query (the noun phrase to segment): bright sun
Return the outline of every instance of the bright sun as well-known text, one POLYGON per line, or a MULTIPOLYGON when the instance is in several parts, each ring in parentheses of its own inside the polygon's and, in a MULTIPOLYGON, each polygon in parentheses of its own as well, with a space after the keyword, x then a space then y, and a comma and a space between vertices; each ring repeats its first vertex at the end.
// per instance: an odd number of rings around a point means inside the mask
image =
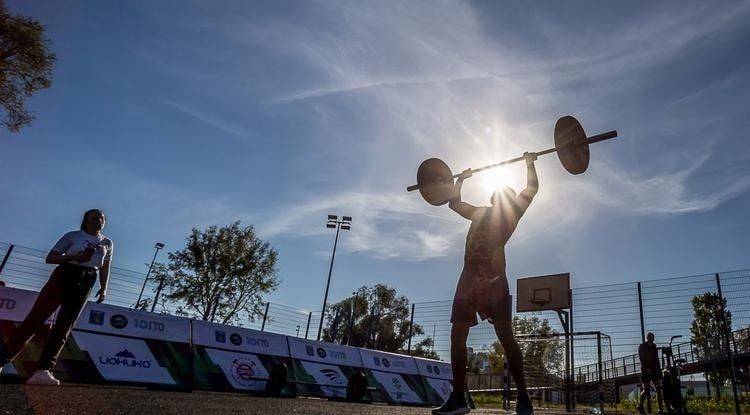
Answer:
POLYGON ((481 182, 483 190, 488 194, 492 194, 496 190, 500 189, 504 186, 512 186, 512 180, 507 169, 501 167, 499 168, 492 169, 476 174, 481 177, 481 182))

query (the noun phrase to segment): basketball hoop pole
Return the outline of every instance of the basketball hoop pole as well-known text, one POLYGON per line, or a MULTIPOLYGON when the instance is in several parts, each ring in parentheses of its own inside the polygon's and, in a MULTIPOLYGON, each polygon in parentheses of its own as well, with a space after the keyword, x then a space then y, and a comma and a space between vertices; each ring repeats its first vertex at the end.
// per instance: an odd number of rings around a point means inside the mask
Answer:
POLYGON ((557 309, 556 312, 559 318, 565 334, 565 372, 566 376, 565 383, 566 394, 565 398, 566 410, 568 413, 572 410, 571 387, 570 349, 570 345, 571 341, 570 337, 569 314, 567 310, 557 309))
POLYGON ((556 312, 563 328, 565 335, 565 347, 566 351, 565 356, 566 380, 565 378, 566 392, 566 411, 570 412, 573 408, 572 391, 572 371, 571 369, 573 357, 572 353, 573 349, 573 341, 571 336, 572 328, 572 290, 568 290, 569 303, 571 306, 570 312, 564 309, 555 309, 556 312))

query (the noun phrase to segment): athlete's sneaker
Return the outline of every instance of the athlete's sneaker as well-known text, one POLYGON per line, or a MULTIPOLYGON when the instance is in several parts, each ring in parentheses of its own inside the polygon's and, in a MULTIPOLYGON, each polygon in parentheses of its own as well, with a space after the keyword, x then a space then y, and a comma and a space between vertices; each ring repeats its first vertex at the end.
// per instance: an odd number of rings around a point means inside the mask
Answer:
POLYGON ((49 370, 38 370, 27 380, 26 384, 33 385, 58 386, 60 383, 49 370))
POLYGON ((433 409, 432 412, 433 415, 461 415, 468 414, 470 410, 467 404, 464 394, 460 393, 452 392, 449 397, 441 407, 433 409))
POLYGON ((533 406, 530 404, 519 402, 518 403, 517 401, 515 414, 518 415, 534 415, 534 413, 533 406))

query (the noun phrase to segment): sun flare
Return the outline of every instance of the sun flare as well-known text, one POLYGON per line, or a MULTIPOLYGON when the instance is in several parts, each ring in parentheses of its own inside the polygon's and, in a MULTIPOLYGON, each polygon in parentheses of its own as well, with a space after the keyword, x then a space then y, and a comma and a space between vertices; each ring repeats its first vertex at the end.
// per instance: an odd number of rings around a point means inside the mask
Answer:
POLYGON ((481 182, 483 190, 488 194, 492 194, 496 190, 500 189, 504 186, 511 186, 512 188, 513 181, 507 169, 501 168, 492 169, 477 174, 481 176, 481 182))

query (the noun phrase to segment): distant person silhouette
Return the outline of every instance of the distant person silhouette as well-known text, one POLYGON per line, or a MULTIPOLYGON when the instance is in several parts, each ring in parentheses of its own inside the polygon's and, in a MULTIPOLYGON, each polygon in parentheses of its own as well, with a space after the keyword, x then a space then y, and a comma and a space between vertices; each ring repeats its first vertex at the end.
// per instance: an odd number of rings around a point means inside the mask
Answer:
POLYGON ((453 392, 441 407, 433 410, 434 415, 458 415, 470 412, 465 398, 467 354, 466 343, 470 328, 478 323, 476 314, 492 323, 508 359, 509 368, 519 392, 516 410, 519 415, 534 414, 532 403, 527 393, 523 369, 523 357, 512 330, 511 300, 506 273, 505 246, 538 190, 538 180, 534 162, 537 156, 526 152, 527 180, 526 188, 518 195, 507 186, 491 195, 491 207, 475 207, 461 200, 461 188, 464 180, 473 174, 470 169, 460 174, 455 184, 456 198, 449 202, 450 208, 471 222, 466 240, 464 264, 453 301, 451 317, 451 358, 454 382, 453 392))
POLYGON ((103 213, 96 208, 85 212, 80 230, 66 233, 55 245, 47 255, 46 262, 50 264, 58 264, 39 294, 31 310, 19 327, 11 333, 4 348, 0 350, 0 370, 23 350, 28 342, 45 324, 54 311, 59 307, 58 313, 40 357, 37 370, 27 381, 28 384, 45 385, 60 385, 51 372, 75 322, 83 308, 99 271, 100 289, 97 294, 97 303, 105 300, 113 248, 113 242, 101 233, 106 221, 103 213))
POLYGON ((663 402, 661 387, 662 374, 660 362, 658 354, 658 349, 654 341, 655 337, 653 333, 649 332, 646 337, 646 341, 639 346, 638 351, 641 367, 641 377, 642 391, 641 389, 639 404, 637 408, 639 413, 646 414, 643 405, 644 401, 650 393, 650 389, 652 384, 657 394, 657 400, 660 413, 663 408, 663 402))

